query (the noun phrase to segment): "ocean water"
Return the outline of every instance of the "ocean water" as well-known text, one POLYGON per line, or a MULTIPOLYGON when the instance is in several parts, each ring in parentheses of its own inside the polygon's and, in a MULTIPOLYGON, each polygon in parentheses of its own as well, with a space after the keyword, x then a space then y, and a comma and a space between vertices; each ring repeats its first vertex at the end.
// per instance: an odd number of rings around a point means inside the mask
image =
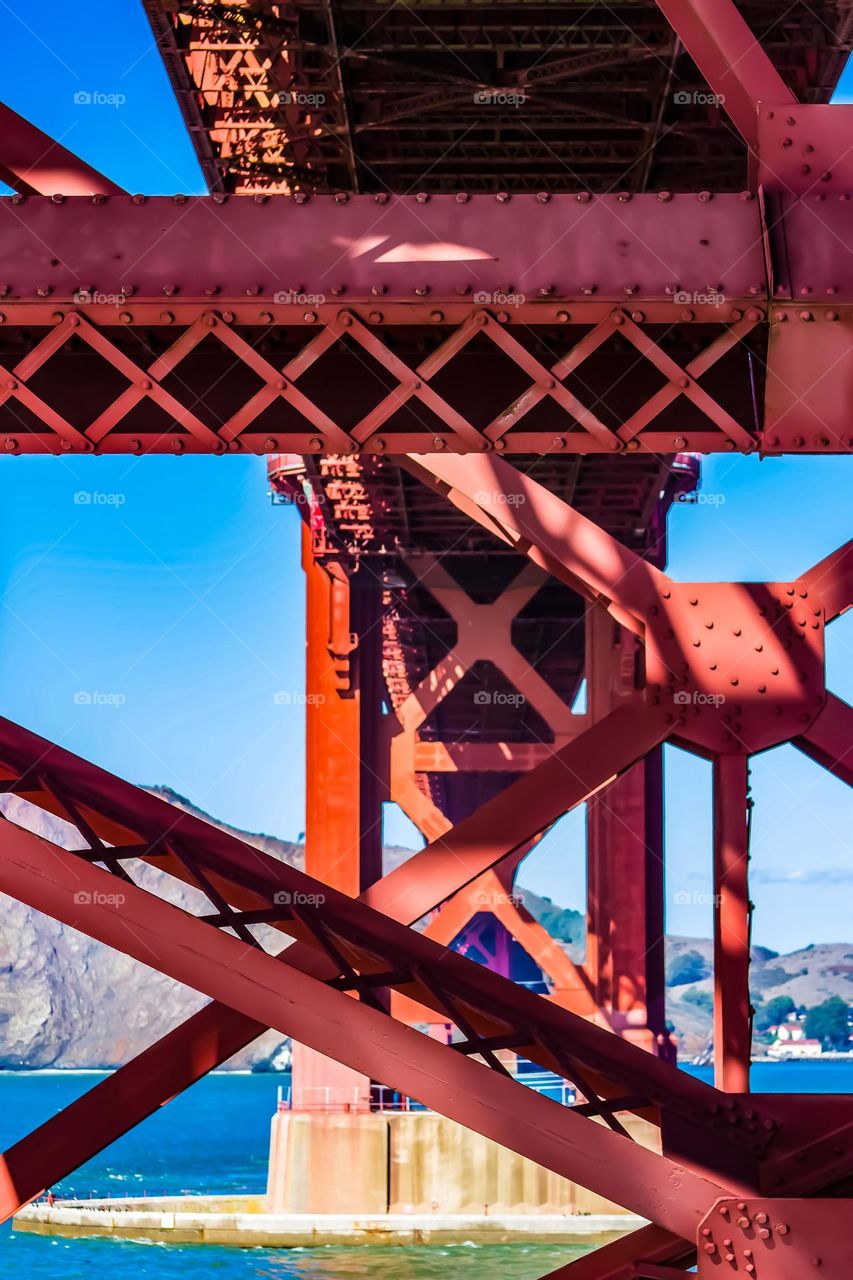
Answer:
MULTIPOLYGON (((90 1280, 104 1273, 117 1280, 186 1280, 201 1267, 212 1280, 356 1280, 495 1280, 537 1280, 585 1251, 580 1247, 535 1245, 274 1250, 130 1243, 107 1240, 68 1240, 17 1234, 7 1225, 0 1230, 0 1280, 90 1280)), ((254 1193, 264 1190, 269 1125, 276 1103, 277 1076, 223 1074, 210 1076, 53 1189, 58 1198, 195 1193, 254 1193)), ((3 1150, 93 1085, 99 1077, 94 1073, 0 1073, 0 1142, 3 1150)), ((853 1092, 853 1062, 759 1065, 753 1074, 756 1091, 853 1092)), ((697 1067, 696 1074, 708 1078, 709 1070, 697 1067)))

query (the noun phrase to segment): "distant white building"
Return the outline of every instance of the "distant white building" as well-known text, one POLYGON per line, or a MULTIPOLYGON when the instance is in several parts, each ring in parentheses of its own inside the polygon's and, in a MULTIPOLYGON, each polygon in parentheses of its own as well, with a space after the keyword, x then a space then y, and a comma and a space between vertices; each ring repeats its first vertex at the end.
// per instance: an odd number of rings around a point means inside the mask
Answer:
POLYGON ((808 1059, 820 1057, 823 1051, 821 1040, 807 1038, 802 1027, 795 1024, 784 1024, 780 1027, 770 1029, 771 1033, 776 1032, 776 1038, 767 1051, 769 1057, 779 1059, 808 1059))

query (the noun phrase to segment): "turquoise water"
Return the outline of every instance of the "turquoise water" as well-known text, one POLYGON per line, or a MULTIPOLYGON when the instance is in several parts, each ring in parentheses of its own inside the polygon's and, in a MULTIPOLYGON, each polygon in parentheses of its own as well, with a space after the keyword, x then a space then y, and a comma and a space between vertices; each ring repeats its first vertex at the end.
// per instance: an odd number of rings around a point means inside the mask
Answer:
MULTIPOLYGON (((584 1251, 564 1246, 461 1246, 434 1248, 334 1248, 276 1251, 55 1239, 15 1234, 7 1225, 0 1232, 0 1278, 89 1280, 103 1272, 120 1280, 184 1280, 200 1267, 215 1280, 262 1277, 266 1280, 439 1280, 537 1280, 584 1251)), ((276 1104, 276 1077, 219 1075, 208 1078, 53 1189, 58 1196, 89 1197, 199 1193, 252 1193, 264 1189, 269 1123, 276 1104)), ((4 1149, 97 1082, 94 1074, 0 1073, 0 1143, 4 1149)), ((754 1086, 758 1091, 853 1092, 853 1062, 775 1064, 754 1069, 754 1086)), ((708 1078, 709 1071, 697 1069, 695 1073, 708 1078)))

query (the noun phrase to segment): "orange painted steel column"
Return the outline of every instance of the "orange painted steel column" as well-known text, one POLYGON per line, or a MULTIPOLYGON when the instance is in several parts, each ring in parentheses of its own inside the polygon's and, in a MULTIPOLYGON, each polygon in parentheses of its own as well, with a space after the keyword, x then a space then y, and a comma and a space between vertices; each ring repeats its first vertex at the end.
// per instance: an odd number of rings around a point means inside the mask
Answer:
MULTIPOLYGON (((588 803, 587 838, 588 897, 586 969, 597 1005, 616 1030, 651 1050, 666 1053, 670 1042, 665 1032, 664 982, 662 752, 658 748, 588 803)), ((593 605, 588 614, 586 661, 589 707, 594 723, 635 691, 637 642, 604 609, 593 605)))
MULTIPOLYGON (((307 874, 355 898, 381 876, 381 788, 377 737, 381 729, 378 685, 381 635, 373 610, 381 601, 378 584, 365 568, 356 575, 358 586, 338 562, 320 563, 313 555, 310 528, 302 526, 302 563, 306 581, 306 788, 305 867, 307 874)), ((349 1068, 294 1042, 292 1086, 294 1107, 315 1109, 368 1110, 371 1081, 349 1068)))
POLYGON ((752 1029, 749 981, 751 916, 748 887, 749 832, 748 813, 748 758, 744 753, 718 756, 714 763, 714 1061, 716 1086, 729 1092, 748 1093, 750 1086, 751 1035, 752 1029))

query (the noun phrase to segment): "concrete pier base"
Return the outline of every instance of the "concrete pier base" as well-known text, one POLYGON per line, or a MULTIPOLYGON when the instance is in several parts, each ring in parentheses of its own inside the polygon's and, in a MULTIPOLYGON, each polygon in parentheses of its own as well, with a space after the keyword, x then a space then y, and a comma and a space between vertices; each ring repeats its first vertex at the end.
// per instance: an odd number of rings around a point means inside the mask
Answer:
MULTIPOLYGON (((463 1215, 513 1215, 618 1214, 623 1211, 616 1205, 433 1112, 324 1113, 281 1110, 273 1116, 266 1207, 271 1213, 463 1215)), ((653 1149, 659 1142, 659 1130, 642 1120, 629 1116, 626 1126, 638 1142, 653 1149)))
POLYGON ((187 1197, 89 1201, 39 1202, 25 1208, 14 1218, 14 1231, 68 1237, 103 1237, 160 1243, 279 1248, 370 1245, 374 1246, 533 1243, 600 1245, 646 1223, 633 1215, 521 1214, 504 1215, 394 1214, 365 1215, 345 1214, 278 1214, 265 1212, 263 1197, 187 1197))

